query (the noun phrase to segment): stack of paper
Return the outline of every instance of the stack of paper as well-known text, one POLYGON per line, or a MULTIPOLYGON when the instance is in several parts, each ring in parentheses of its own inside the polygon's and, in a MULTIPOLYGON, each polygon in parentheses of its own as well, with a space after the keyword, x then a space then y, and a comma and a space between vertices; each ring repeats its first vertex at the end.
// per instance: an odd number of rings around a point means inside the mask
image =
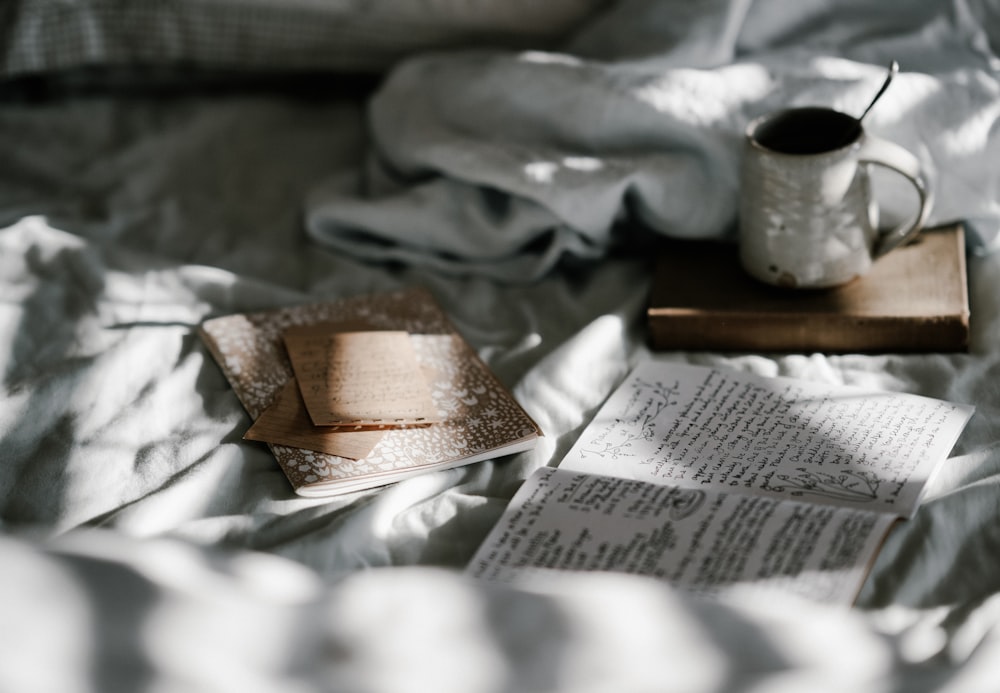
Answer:
POLYGON ((421 472, 457 466, 530 449, 541 431, 455 329, 427 292, 417 289, 249 314, 239 314, 208 320, 201 326, 201 335, 254 422, 244 437, 267 443, 297 493, 308 496, 335 495, 391 483, 421 472))

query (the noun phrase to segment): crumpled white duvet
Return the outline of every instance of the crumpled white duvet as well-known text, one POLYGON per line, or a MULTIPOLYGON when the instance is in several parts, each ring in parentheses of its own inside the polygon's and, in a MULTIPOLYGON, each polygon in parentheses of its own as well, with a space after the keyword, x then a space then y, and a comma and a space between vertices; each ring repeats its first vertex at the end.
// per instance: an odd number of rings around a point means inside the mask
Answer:
POLYGON ((2 580, 6 595, 2 619, 5 654, 0 673, 6 691, 247 691, 276 693, 326 691, 482 693, 560 690, 587 693, 609 691, 974 691, 994 691, 1000 642, 995 627, 1000 606, 995 598, 976 605, 975 616, 957 622, 946 607, 917 610, 889 606, 861 614, 800 601, 773 605, 744 601, 710 603, 689 599, 654 581, 609 574, 568 574, 538 578, 518 589, 473 583, 454 573, 432 568, 379 569, 354 575, 330 589, 295 563, 260 554, 221 554, 166 540, 138 542, 100 534, 78 534, 41 551, 1 539, 6 568, 2 580))
MULTIPOLYGON (((390 251, 373 261, 318 245, 302 230, 305 200, 323 181, 362 177, 371 141, 367 105, 355 99, 305 100, 262 94, 215 96, 193 94, 168 97, 97 95, 0 106, 0 691, 136 691, 700 691, 989 691, 997 688, 1000 653, 1000 297, 1000 253, 984 251, 969 257, 972 339, 969 354, 857 355, 668 352, 655 357, 910 392, 975 404, 977 411, 915 517, 892 531, 853 609, 782 600, 759 604, 734 593, 721 604, 699 601, 651 580, 630 576, 553 574, 519 586, 491 586, 462 577, 462 569, 523 479, 537 466, 557 463, 604 399, 638 359, 649 355, 643 327, 650 266, 645 250, 627 245, 592 262, 556 266, 535 282, 494 282, 519 261, 469 261, 459 274, 412 248, 412 265, 390 251), (194 332, 208 316, 391 289, 423 284, 546 433, 534 452, 407 480, 391 487, 328 500, 297 498, 264 446, 240 440, 250 421, 194 332)), ((862 5, 816 3, 787 10, 783 46, 833 31, 807 17, 862 5)), ((961 191, 984 185, 983 205, 997 204, 995 171, 959 167, 938 169, 938 182, 961 191)), ((869 64, 829 63, 853 70, 852 106, 864 102, 880 79, 881 54, 869 64)), ((871 19, 924 32, 926 15, 871 8, 871 19)), ((882 119, 924 79, 910 71, 878 108, 882 119)), ((989 84, 996 71, 954 64, 938 70, 989 84)), ((953 2, 940 11, 957 22, 971 6, 953 2)), ((967 121, 995 137, 986 109, 967 121)), ((959 123, 960 92, 947 92, 948 111, 959 123)), ((857 25, 846 20, 843 39, 863 42, 857 25)), ((920 54, 895 56, 914 71, 920 54)))
MULTIPOLYGON (((883 8, 859 1, 789 3, 783 0, 732 0, 695 3, 628 0, 584 27, 560 52, 467 52, 430 54, 405 61, 392 72, 369 109, 373 154, 366 170, 332 178, 312 192, 307 209, 307 228, 316 241, 364 257, 391 257, 460 273, 490 274, 509 281, 541 276, 563 256, 600 257, 618 238, 622 219, 637 221, 656 232, 678 237, 719 238, 732 233, 739 192, 738 170, 743 129, 753 116, 793 105, 825 105, 859 116, 880 87, 891 59, 900 62, 903 71, 863 123, 869 131, 900 143, 918 156, 932 179, 937 201, 930 224, 964 220, 988 242, 1000 232, 1000 127, 1000 59, 996 54, 1000 23, 994 3, 908 1, 883 8)), ((886 218, 905 217, 914 210, 899 181, 881 175, 886 218)))

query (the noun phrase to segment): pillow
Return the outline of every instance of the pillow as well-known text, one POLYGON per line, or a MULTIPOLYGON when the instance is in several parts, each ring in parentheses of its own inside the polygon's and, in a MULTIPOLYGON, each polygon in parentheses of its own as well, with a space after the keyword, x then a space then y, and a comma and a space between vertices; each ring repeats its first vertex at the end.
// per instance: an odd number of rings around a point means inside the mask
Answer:
POLYGON ((0 26, 7 27, 0 39, 0 78, 95 67, 190 67, 214 70, 325 71, 382 72, 400 58, 417 51, 475 46, 538 48, 553 44, 609 0, 352 0, 13 0, 0 9, 0 26))

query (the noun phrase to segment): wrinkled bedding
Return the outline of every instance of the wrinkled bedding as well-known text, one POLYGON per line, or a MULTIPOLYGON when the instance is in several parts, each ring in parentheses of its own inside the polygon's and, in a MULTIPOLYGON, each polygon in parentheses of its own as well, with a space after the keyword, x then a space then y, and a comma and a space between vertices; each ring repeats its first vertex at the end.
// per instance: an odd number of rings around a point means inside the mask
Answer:
POLYGON ((617 115, 634 106, 570 83, 573 105, 602 108, 608 130, 585 132, 606 149, 567 139, 545 101, 536 119, 510 120, 475 132, 483 103, 458 108, 434 89, 479 84, 495 106, 525 104, 502 85, 572 61, 525 61, 505 47, 400 58, 370 94, 338 89, 340 74, 328 74, 301 92, 243 89, 233 92, 100 89, 0 102, 0 678, 0 689, 16 691, 731 691, 980 691, 997 689, 1000 650, 1000 501, 1000 171, 999 10, 995 4, 955 1, 881 11, 860 3, 801 3, 782 13, 771 3, 622 3, 596 15, 551 55, 577 56, 599 75, 628 75, 638 62, 661 82, 663 104, 702 78, 741 87, 739 65, 767 65, 776 85, 762 97, 732 92, 742 105, 711 125, 677 117, 629 143, 617 115), (973 404, 977 411, 915 517, 892 530, 853 609, 796 601, 698 600, 649 579, 619 575, 550 574, 515 586, 477 583, 460 572, 522 481, 537 466, 557 464, 607 395, 639 359, 646 356, 909 392, 973 404), (846 110, 865 103, 897 48, 904 73, 872 116, 872 128, 911 147, 936 174, 939 221, 964 220, 970 232, 971 343, 968 354, 862 355, 649 352, 644 326, 652 244, 659 235, 728 236, 738 189, 724 162, 736 160, 740 120, 777 102, 835 97, 846 110), (331 499, 297 498, 265 446, 241 440, 249 419, 195 332, 206 317, 422 284, 545 432, 534 451, 331 499), (567 159, 569 174, 629 172, 562 186, 563 169, 524 164, 567 159), (939 105, 913 119, 907 100, 933 91, 939 105), (687 165, 702 165, 706 181, 692 183, 687 165), (679 33, 645 31, 658 18, 679 33), (432 129, 434 112, 454 129, 432 129), (413 102, 415 83, 432 85, 413 102))

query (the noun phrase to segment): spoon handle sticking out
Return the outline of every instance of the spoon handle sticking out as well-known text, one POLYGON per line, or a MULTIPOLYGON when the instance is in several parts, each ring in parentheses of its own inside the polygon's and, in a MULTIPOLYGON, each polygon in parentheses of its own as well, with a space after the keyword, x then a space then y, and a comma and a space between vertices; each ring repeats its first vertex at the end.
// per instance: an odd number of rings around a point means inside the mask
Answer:
POLYGON ((881 87, 867 107, 858 119, 859 123, 864 118, 887 89, 899 69, 898 61, 893 60, 888 67, 889 71, 881 87))

